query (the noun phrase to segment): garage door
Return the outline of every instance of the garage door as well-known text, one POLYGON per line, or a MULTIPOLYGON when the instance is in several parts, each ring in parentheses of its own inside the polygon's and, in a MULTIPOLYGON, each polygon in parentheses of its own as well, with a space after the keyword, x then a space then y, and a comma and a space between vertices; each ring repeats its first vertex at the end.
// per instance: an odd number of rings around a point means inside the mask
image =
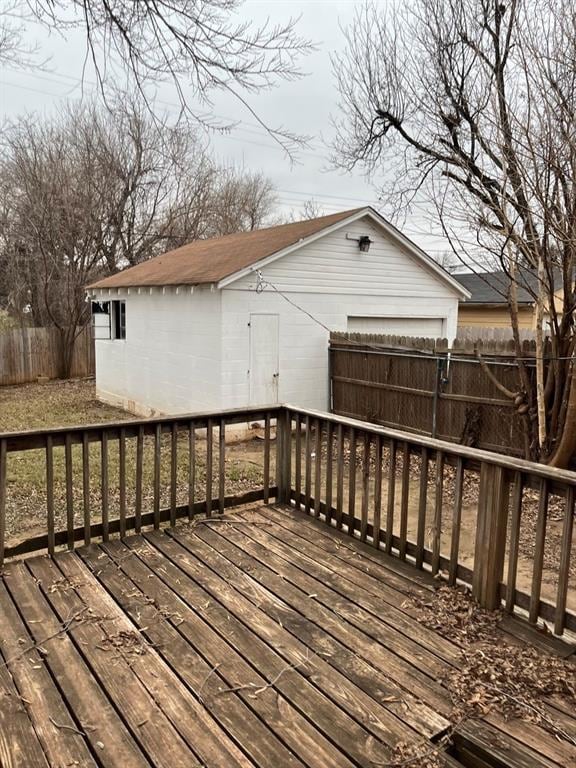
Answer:
POLYGON ((413 318, 361 316, 349 316, 347 328, 349 332, 368 333, 373 333, 389 335, 414 336, 432 338, 439 338, 443 336, 443 320, 439 318, 413 318))

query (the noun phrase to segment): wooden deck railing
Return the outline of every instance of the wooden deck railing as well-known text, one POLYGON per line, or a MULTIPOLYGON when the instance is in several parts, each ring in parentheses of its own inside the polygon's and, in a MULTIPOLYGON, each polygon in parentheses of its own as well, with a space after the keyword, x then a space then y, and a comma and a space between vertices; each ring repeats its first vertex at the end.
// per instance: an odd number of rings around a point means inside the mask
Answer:
POLYGON ((411 434, 384 429, 360 421, 287 407, 279 420, 279 500, 291 503, 332 526, 454 584, 461 583, 470 586, 479 603, 490 610, 502 605, 508 612, 521 611, 534 624, 540 619, 552 624, 557 635, 568 629, 576 632, 576 614, 567 608, 568 592, 576 593, 576 580, 570 580, 576 473, 411 434), (293 435, 293 451, 288 450, 288 435, 293 435))
POLYGON ((270 427, 280 407, 233 410, 211 414, 167 417, 56 429, 0 434, 0 566, 5 558, 46 549, 52 554, 59 545, 73 549, 77 541, 88 545, 93 537, 107 540, 111 534, 125 535, 151 525, 158 529, 163 522, 175 523, 176 519, 203 513, 221 512, 227 507, 276 497, 276 485, 271 485, 271 467, 275 462, 270 427), (264 424, 262 455, 262 477, 255 487, 242 494, 226 494, 226 427, 260 421, 264 424), (16 492, 11 505, 21 519, 21 527, 30 530, 45 528, 42 532, 15 543, 6 543, 7 510, 13 488, 16 492), (27 525, 27 501, 19 496, 18 491, 27 487, 30 476, 36 479, 31 488, 34 526, 27 525))
POLYGON ((573 598, 576 586, 570 576, 576 480, 574 473, 327 414, 285 406, 268 407, 0 435, 0 559, 64 546, 73 549, 78 541, 88 545, 93 538, 122 537, 145 526, 173 525, 179 518, 222 511, 229 506, 274 499, 291 504, 330 525, 439 578, 469 585, 480 604, 491 610, 502 605, 508 612, 523 612, 532 624, 542 620, 553 624, 556 634, 576 630, 573 598), (225 430, 230 426, 257 421, 264 424, 261 459, 241 494, 230 492, 231 474, 236 471, 225 430), (7 514, 37 517, 30 536, 21 541, 6 540, 7 514), (22 488, 29 489, 29 498, 22 498, 22 488))

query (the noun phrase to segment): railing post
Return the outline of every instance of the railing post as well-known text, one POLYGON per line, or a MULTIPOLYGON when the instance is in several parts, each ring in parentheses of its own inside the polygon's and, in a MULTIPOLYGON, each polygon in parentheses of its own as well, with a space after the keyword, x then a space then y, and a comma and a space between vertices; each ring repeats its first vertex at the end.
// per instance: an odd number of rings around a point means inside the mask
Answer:
POLYGON ((284 408, 278 412, 276 426, 276 475, 278 491, 277 492, 277 502, 286 504, 290 504, 291 480, 291 418, 289 410, 284 408))
POLYGON ((499 586, 503 578, 509 499, 510 478, 506 469, 483 462, 481 465, 476 532, 475 553, 473 577, 473 595, 481 606, 489 610, 497 609, 500 604, 499 586))

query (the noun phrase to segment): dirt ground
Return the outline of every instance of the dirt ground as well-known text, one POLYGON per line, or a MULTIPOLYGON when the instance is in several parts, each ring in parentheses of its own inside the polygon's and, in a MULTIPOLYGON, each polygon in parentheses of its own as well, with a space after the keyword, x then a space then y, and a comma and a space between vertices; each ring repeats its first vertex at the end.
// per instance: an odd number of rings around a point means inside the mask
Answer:
MULTIPOLYGON (((134 418, 124 411, 96 401, 93 379, 0 388, 0 432, 119 421, 134 418)), ((7 535, 9 543, 46 531, 45 467, 44 452, 36 450, 10 454, 8 463, 7 512, 7 535)), ((225 494, 235 494, 255 488, 263 482, 263 441, 257 435, 253 440, 227 445, 225 494)), ((545 600, 555 601, 563 516, 562 500, 551 500, 547 530, 542 595, 545 600)), ((517 589, 530 593, 537 503, 536 495, 528 490, 524 497, 517 589)), ((478 477, 472 473, 465 473, 459 559, 462 564, 472 566, 474 557, 478 477)), ((441 550, 443 554, 449 554, 454 500, 454 470, 447 466, 444 470, 441 550)), ((54 450, 56 526, 65 528, 66 502, 63 448, 54 450)), ((420 467, 418 458, 411 457, 408 509, 408 538, 415 541, 417 528, 420 467)), ((108 455, 110 520, 117 516, 119 508, 119 460, 117 443, 111 442, 108 455)), ((90 448, 90 498, 93 517, 98 520, 102 502, 100 487, 100 446, 94 443, 90 448)), ((188 438, 183 434, 178 443, 178 504, 188 503, 188 438)), ((153 440, 146 438, 144 449, 143 507, 150 510, 153 497, 153 440)), ((81 446, 73 446, 74 496, 77 524, 82 522, 82 465, 81 446)), ((161 505, 170 506, 170 437, 165 435, 162 446, 161 480, 162 484, 161 505)), ((432 462, 429 467, 427 502, 426 544, 430 547, 434 531, 435 487, 435 468, 432 462)), ((129 511, 135 500, 135 441, 126 441, 127 507, 129 511)), ((206 460, 205 441, 197 440, 195 493, 198 500, 204 498, 206 460)), ((402 458, 399 454, 396 463, 394 533, 399 534, 402 458)), ((362 449, 359 445, 357 457, 356 498, 356 516, 360 515, 362 486, 362 449)), ((383 465, 382 520, 384 524, 387 506, 389 458, 384 450, 383 465)), ((576 562, 572 562, 568 607, 576 611, 576 562)), ((323 484, 325 475, 325 455, 321 457, 323 484)), ((373 482, 370 484, 370 510, 373 502, 373 482)), ((214 471, 215 493, 217 489, 217 467, 215 463, 214 471)), ((345 508, 348 502, 348 481, 345 485, 345 508)), ((270 478, 274 477, 273 450, 270 478)))
MULTIPOLYGON (((564 513, 564 500, 550 495, 546 532, 541 599, 556 603, 564 513)), ((538 494, 530 489, 524 489, 517 572, 517 589, 530 595, 532 582, 534 547, 538 506, 538 494)), ((476 535, 476 524, 479 484, 478 474, 471 472, 464 472, 463 496, 459 545, 459 561, 463 566, 473 567, 476 535)), ((454 499, 455 471, 452 466, 445 466, 443 473, 441 536, 441 553, 446 556, 450 554, 454 499)), ((410 460, 407 536, 410 541, 416 542, 418 522, 421 464, 419 457, 412 456, 410 460)), ((434 461, 430 461, 428 471, 425 543, 427 548, 431 549, 435 530, 434 520, 436 501, 435 477, 436 469, 434 461)), ((393 534, 400 535, 402 468, 403 457, 400 450, 396 457, 394 518, 393 534)), ((390 456, 386 448, 383 452, 381 527, 385 526, 388 498, 390 456)), ((358 446, 356 461, 356 497, 355 516, 360 517, 363 456, 363 448, 358 446)), ((572 557, 567 605, 570 610, 576 610, 576 557, 572 557)), ((372 451, 370 463, 369 521, 373 520, 372 512, 374 499, 374 452, 372 451)), ((344 488, 345 508, 346 512, 349 498, 349 484, 345 476, 344 488)), ((507 575, 510 533, 508 529, 506 550, 505 575, 507 575)), ((312 473, 312 489, 314 485, 314 467, 312 473)), ((349 472, 347 459, 345 473, 349 472)))

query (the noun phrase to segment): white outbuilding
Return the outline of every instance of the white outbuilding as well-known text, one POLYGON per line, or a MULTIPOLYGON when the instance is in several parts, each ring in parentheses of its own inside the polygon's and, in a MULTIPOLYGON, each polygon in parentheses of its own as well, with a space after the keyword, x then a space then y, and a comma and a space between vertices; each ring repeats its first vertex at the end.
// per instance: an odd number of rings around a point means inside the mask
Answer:
POLYGON ((328 405, 328 336, 330 330, 455 338, 459 301, 468 295, 465 289, 424 252, 371 208, 362 208, 313 219, 214 239, 196 241, 99 281, 87 288, 92 301, 96 343, 96 386, 99 399, 141 415, 170 414, 285 402, 326 411, 328 405))

